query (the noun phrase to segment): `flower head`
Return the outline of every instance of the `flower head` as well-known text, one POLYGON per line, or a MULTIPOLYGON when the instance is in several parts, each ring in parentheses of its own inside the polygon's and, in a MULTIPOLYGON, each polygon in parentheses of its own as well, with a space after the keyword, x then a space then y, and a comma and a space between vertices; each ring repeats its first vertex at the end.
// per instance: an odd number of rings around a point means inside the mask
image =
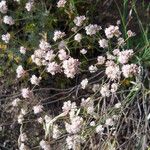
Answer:
POLYGON ((0 2, 0 12, 4 14, 6 14, 8 10, 8 8, 6 4, 6 2, 7 1, 3 0, 0 2))
POLYGON ((7 34, 3 34, 2 36, 2 40, 6 43, 9 43, 10 38, 10 34, 8 32, 7 34))
POLYGON ((100 29, 101 31, 101 27, 96 24, 89 24, 89 25, 85 27, 86 33, 86 34, 92 36, 90 35, 95 35, 97 31, 98 32, 100 29))
POLYGON ((6 16, 8 15, 4 16, 3 21, 5 24, 12 25, 15 23, 12 17, 10 16, 6 16))
POLYGON ((19 78, 23 76, 24 76, 25 72, 25 71, 21 65, 19 65, 16 70, 17 76, 17 78, 19 78))
POLYGON ((59 39, 63 38, 66 34, 64 33, 66 32, 62 32, 58 30, 57 29, 54 33, 54 35, 53 40, 56 41, 59 39))
POLYGON ((63 61, 63 65, 62 66, 64 70, 65 75, 69 78, 74 78, 74 77, 79 71, 79 67, 80 63, 78 59, 75 59, 70 57, 69 59, 63 61))
POLYGON ((77 27, 78 25, 79 27, 83 25, 83 23, 86 19, 86 17, 84 16, 79 16, 75 17, 75 19, 73 21, 77 27))

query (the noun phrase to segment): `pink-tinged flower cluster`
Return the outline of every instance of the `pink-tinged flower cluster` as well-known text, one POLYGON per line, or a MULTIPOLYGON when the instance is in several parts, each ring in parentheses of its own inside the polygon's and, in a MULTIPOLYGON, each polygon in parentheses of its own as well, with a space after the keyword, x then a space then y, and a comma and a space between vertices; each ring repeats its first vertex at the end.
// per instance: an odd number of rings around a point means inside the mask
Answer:
POLYGON ((25 47, 21 46, 20 48, 20 52, 21 54, 25 54, 27 49, 25 47))
POLYGON ((81 81, 81 88, 84 89, 85 89, 88 84, 88 79, 87 78, 81 81))
POLYGON ((41 40, 40 41, 39 47, 40 49, 45 51, 50 50, 51 46, 48 42, 43 39, 41 40))
POLYGON ((118 46, 124 46, 125 44, 125 40, 124 39, 120 37, 119 39, 118 37, 118 46))
POLYGON ((65 5, 67 1, 65 0, 60 0, 57 2, 57 6, 58 8, 65 7, 65 5))
POLYGON ((50 144, 46 141, 45 140, 41 140, 40 143, 40 147, 44 150, 50 150, 51 149, 50 144))
POLYGON ((82 39, 82 35, 79 33, 78 33, 74 36, 74 40, 80 43, 82 39))
POLYGON ((34 114, 37 114, 43 111, 43 106, 41 105, 37 105, 33 107, 34 114))
POLYGON ((21 65, 19 65, 16 70, 17 76, 17 78, 20 78, 24 76, 25 72, 25 71, 21 65))
POLYGON ((64 102, 62 109, 64 113, 65 111, 66 115, 68 112, 72 110, 76 110, 77 108, 77 107, 75 102, 67 101, 68 102, 64 102))
POLYGON ((80 147, 81 146, 79 146, 81 142, 82 144, 84 140, 83 139, 80 135, 75 134, 75 135, 68 136, 66 139, 66 141, 68 149, 73 149, 74 150, 80 147))
POLYGON ((104 97, 109 97, 110 95, 109 85, 107 84, 106 84, 102 86, 100 92, 103 98, 104 97))
POLYGON ((31 58, 34 63, 39 66, 46 65, 53 60, 56 55, 55 55, 53 50, 49 49, 51 48, 51 45, 49 43, 42 39, 40 42, 39 47, 39 49, 35 50, 33 55, 31 55, 31 58))
POLYGON ((54 33, 54 35, 53 40, 56 41, 59 39, 61 39, 66 35, 65 32, 62 32, 58 30, 57 29, 54 33))
POLYGON ((49 64, 48 62, 47 72, 52 73, 50 74, 54 75, 59 72, 61 71, 61 69, 59 65, 55 62, 50 62, 49 64))
POLYGON ((58 139, 60 137, 61 133, 61 132, 58 127, 58 125, 53 125, 53 134, 52 135, 53 139, 58 139))
POLYGON ((80 105, 86 110, 88 114, 93 115, 94 113, 94 102, 92 98, 89 97, 85 99, 83 98, 82 97, 81 104, 80 105))
POLYGON ((133 50, 132 49, 130 50, 126 50, 118 53, 118 61, 122 64, 128 63, 129 59, 133 56, 133 50))
POLYGON ((72 117, 70 121, 72 122, 70 124, 66 122, 65 125, 66 131, 71 134, 76 134, 81 130, 83 123, 83 118, 79 116, 74 116, 73 119, 72 117))
POLYGON ((68 59, 69 56, 68 56, 66 51, 64 49, 60 49, 59 51, 58 58, 62 61, 68 59))
POLYGON ((115 65, 111 65, 107 66, 105 72, 108 78, 110 78, 112 80, 119 79, 120 77, 121 72, 118 65, 114 64, 115 65))
POLYGON ((14 25, 15 21, 14 23, 14 19, 10 16, 4 16, 3 21, 4 23, 10 25, 14 25))
POLYGON ((9 43, 10 38, 10 34, 8 32, 7 34, 3 34, 2 36, 2 40, 6 43, 9 43))
POLYGON ((30 98, 30 97, 32 93, 28 88, 23 88, 21 91, 22 97, 26 99, 26 98, 30 98))
POLYGON ((112 94, 116 94, 116 92, 118 89, 119 83, 115 83, 115 82, 111 84, 107 83, 109 84, 105 84, 101 87, 100 92, 103 98, 104 97, 108 97, 112 94))
POLYGON ((81 49, 80 52, 81 54, 85 55, 87 52, 87 50, 85 49, 81 49))
POLYGON ((127 33, 128 37, 132 37, 136 35, 135 33, 130 30, 128 30, 127 33))
POLYGON ((88 68, 90 72, 91 73, 95 73, 98 69, 96 65, 90 65, 92 66, 88 66, 90 67, 88 68))
POLYGON ((29 0, 26 4, 25 6, 26 10, 30 12, 32 9, 34 5, 34 1, 33 0, 29 0))
POLYGON ((80 63, 78 59, 75 59, 71 57, 68 59, 63 61, 63 65, 62 66, 64 70, 65 75, 69 78, 74 78, 75 76, 79 71, 79 67, 80 63))
POLYGON ((121 34, 120 30, 119 32, 119 27, 117 26, 110 25, 109 27, 105 29, 105 34, 108 39, 110 39, 114 37, 115 35, 115 37, 119 37, 121 34))
POLYGON ((34 75, 32 75, 32 77, 30 79, 31 84, 35 85, 39 85, 39 83, 41 79, 41 77, 39 77, 39 78, 34 75))
POLYGON ((99 46, 103 48, 107 48, 108 46, 108 40, 104 39, 100 39, 99 42, 99 46))
POLYGON ((133 77, 133 76, 138 74, 140 71, 139 67, 135 64, 125 64, 127 65, 123 65, 122 68, 122 72, 124 77, 126 78, 133 77))
POLYGON ((99 26, 96 24, 89 24, 89 25, 85 27, 86 33, 86 34, 92 36, 90 35, 95 35, 100 29, 101 31, 101 26, 99 26))
POLYGON ((6 14, 8 10, 8 8, 5 0, 2 0, 0 3, 0 12, 4 14, 6 14))
POLYGON ((86 19, 86 17, 84 16, 78 16, 76 17, 75 17, 73 21, 75 24, 75 25, 79 27, 83 25, 83 24, 86 19))
MULTIPOLYGON (((121 77, 122 73, 123 75, 123 76, 127 78, 127 77, 131 77, 136 75, 139 71, 138 72, 139 67, 137 65, 133 64, 126 64, 129 63, 130 57, 131 59, 134 53, 132 49, 121 51, 119 49, 115 49, 114 51, 113 49, 113 54, 107 53, 107 59, 105 65, 106 65, 105 74, 108 76, 106 77, 112 80, 113 81, 117 81, 115 80, 119 81, 121 77)), ((101 56, 98 56, 97 61, 98 61, 97 64, 98 65, 104 64, 105 60, 105 57, 101 56)))
POLYGON ((103 65, 105 62, 106 58, 103 56, 98 56, 97 59, 97 64, 99 65, 103 65))

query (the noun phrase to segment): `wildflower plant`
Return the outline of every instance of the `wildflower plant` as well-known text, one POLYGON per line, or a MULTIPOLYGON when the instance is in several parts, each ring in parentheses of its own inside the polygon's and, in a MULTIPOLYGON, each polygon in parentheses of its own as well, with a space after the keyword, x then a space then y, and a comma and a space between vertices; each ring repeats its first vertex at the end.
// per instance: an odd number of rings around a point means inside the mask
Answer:
POLYGON ((45 150, 55 149, 56 146, 63 143, 62 149, 89 149, 93 148, 98 149, 116 149, 120 145, 116 142, 117 138, 117 131, 119 134, 119 125, 118 120, 122 119, 126 109, 132 102, 136 94, 141 90, 142 86, 141 80, 142 68, 141 64, 136 62, 137 56, 134 47, 129 47, 128 42, 132 39, 136 38, 136 33, 129 28, 124 35, 121 24, 116 23, 108 25, 97 23, 91 20, 89 14, 81 11, 77 12, 78 3, 70 0, 48 1, 37 1, 31 0, 27 1, 21 0, 14 0, 13 3, 8 1, 2 0, 0 3, 0 9, 2 21, 1 37, 1 41, 6 47, 6 54, 12 56, 13 66, 15 69, 11 71, 15 74, 15 81, 20 87, 16 89, 18 94, 11 98, 10 111, 14 117, 14 121, 17 125, 19 129, 18 138, 15 146, 22 150, 26 150, 40 147, 45 150), (31 136, 29 127, 35 131, 31 136))

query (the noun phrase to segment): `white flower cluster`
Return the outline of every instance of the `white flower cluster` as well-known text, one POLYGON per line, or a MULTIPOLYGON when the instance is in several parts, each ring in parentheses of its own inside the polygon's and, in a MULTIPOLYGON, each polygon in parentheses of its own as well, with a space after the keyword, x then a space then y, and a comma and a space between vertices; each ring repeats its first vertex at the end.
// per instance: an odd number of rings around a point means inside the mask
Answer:
POLYGON ((124 39, 120 37, 119 39, 118 37, 118 46, 124 46, 125 44, 125 40, 124 39))
POLYGON ((52 136, 54 139, 58 139, 60 136, 61 135, 61 131, 59 130, 58 125, 53 125, 53 132, 52 136))
POLYGON ((21 90, 22 96, 22 97, 26 99, 26 98, 30 98, 30 97, 32 93, 28 88, 24 88, 21 90))
POLYGON ((67 1, 65 0, 60 0, 57 2, 57 6, 58 8, 65 7, 65 5, 67 1))
POLYGON ((113 65, 109 64, 111 65, 107 66, 105 72, 108 78, 110 78, 112 80, 119 79, 120 77, 121 72, 120 71, 119 66, 115 64, 113 65))
POLYGON ((63 61, 63 65, 62 66, 64 70, 65 75, 69 78, 74 78, 75 74, 79 72, 79 67, 80 63, 78 59, 75 59, 70 57, 69 59, 63 61))
POLYGON ((32 60, 36 65, 41 66, 47 66, 47 72, 48 72, 53 75, 55 75, 57 73, 64 71, 65 75, 69 78, 74 78, 75 75, 79 72, 79 68, 80 62, 79 63, 78 59, 75 59, 69 56, 65 50, 61 48, 58 52, 56 56, 56 54, 54 54, 54 52, 51 48, 50 44, 43 40, 41 40, 39 45, 39 49, 35 50, 33 55, 31 57, 32 60), (54 59, 57 55, 58 57, 62 63, 58 64, 54 59))
POLYGON ((100 88, 100 84, 93 84, 92 90, 93 92, 97 92, 100 88))
POLYGON ((40 147, 44 150, 50 150, 51 149, 50 145, 47 141, 43 140, 41 141, 40 142, 40 147))
POLYGON ((34 114, 37 114, 43 111, 43 106, 41 105, 37 105, 33 107, 34 114))
POLYGON ((107 84, 106 84, 102 86, 100 92, 103 98, 104 97, 109 97, 110 95, 109 85, 107 84))
POLYGON ((8 8, 5 0, 2 0, 0 3, 0 12, 4 14, 6 14, 8 10, 8 8))
POLYGON ((74 36, 74 40, 80 43, 82 39, 82 35, 79 33, 78 33, 74 36))
POLYGON ((92 65, 88 67, 90 68, 89 69, 90 73, 95 73, 98 69, 96 65, 92 65))
POLYGON ((83 118, 79 116, 75 116, 77 115, 74 116, 70 118, 71 123, 70 124, 66 122, 65 125, 66 131, 71 134, 76 134, 81 130, 83 123, 83 118))
POLYGON ((99 65, 103 65, 105 62, 106 58, 103 56, 98 56, 97 59, 97 64, 99 65))
POLYGON ((132 37, 136 35, 135 33, 130 30, 128 30, 127 33, 128 37, 132 37))
POLYGON ((2 36, 2 40, 6 43, 9 43, 10 38, 10 34, 8 32, 7 34, 3 34, 2 36))
POLYGON ((121 34, 120 30, 119 32, 119 27, 117 26, 110 25, 109 27, 105 29, 105 34, 108 39, 110 39, 114 37, 115 35, 115 37, 119 37, 121 34))
POLYGON ((81 49, 80 52, 81 54, 85 55, 87 52, 87 50, 85 49, 81 49))
POLYGON ((97 126, 95 130, 96 130, 96 133, 101 134, 103 133, 104 129, 103 124, 102 126, 101 124, 97 126))
POLYGON ((80 143, 82 143, 83 139, 80 135, 70 135, 72 136, 68 136, 66 139, 66 141, 68 149, 72 149, 75 150, 80 148, 80 143))
POLYGON ((140 72, 140 68, 135 64, 125 64, 127 65, 123 65, 122 68, 122 72, 124 77, 127 78, 132 77, 136 75, 140 72))
POLYGON ((89 25, 85 27, 86 33, 86 34, 92 36, 90 35, 95 35, 98 31, 102 29, 100 25, 99 27, 97 24, 89 24, 89 25))
POLYGON ((21 124, 22 124, 24 120, 24 116, 27 114, 27 110, 23 108, 22 108, 19 115, 18 116, 18 123, 21 124))
POLYGON ((87 99, 82 98, 81 102, 81 106, 86 110, 88 114, 93 115, 94 113, 94 105, 93 98, 92 100, 89 96, 87 99))
POLYGON ((99 46, 103 48, 107 48, 108 46, 108 40, 104 39, 100 39, 99 42, 99 46))
POLYGON ((21 101, 19 98, 17 98, 13 100, 12 105, 13 107, 17 107, 21 101))
POLYGON ((49 64, 48 62, 47 72, 52 73, 50 74, 54 75, 59 72, 60 72, 60 66, 55 62, 50 62, 49 64))
POLYGON ((19 150, 30 150, 28 146, 23 143, 22 142, 19 148, 19 150))
POLYGON ((64 60, 68 59, 69 56, 68 56, 66 51, 64 49, 60 49, 59 52, 58 56, 60 60, 64 60))
POLYGON ((31 84, 35 85, 39 85, 39 83, 41 79, 41 77, 39 77, 39 78, 34 75, 32 75, 32 77, 30 79, 31 84))
POLYGON ((10 16, 6 16, 8 15, 4 16, 3 21, 4 23, 10 25, 14 25, 14 23, 15 23, 13 18, 10 16))
POLYGON ((105 72, 108 78, 110 78, 112 80, 120 79, 121 72, 126 78, 131 77, 139 73, 138 67, 139 68, 136 64, 130 64, 132 65, 127 64, 129 60, 133 55, 133 51, 132 49, 128 50, 121 51, 118 49, 116 49, 113 51, 114 55, 115 56, 111 55, 112 56, 111 58, 117 59, 120 64, 123 65, 121 70, 120 68, 121 67, 114 62, 115 61, 110 60, 106 62, 106 70, 105 72))
POLYGON ((83 24, 86 19, 86 17, 84 16, 78 16, 76 17, 75 17, 73 21, 75 24, 75 25, 79 27, 83 25, 83 24))
POLYGON ((63 112, 66 112, 66 114, 71 110, 76 110, 77 108, 76 103, 75 102, 71 103, 71 101, 67 101, 66 103, 65 101, 62 108, 63 112))
POLYGON ((53 60, 55 56, 54 51, 50 49, 51 47, 51 45, 49 43, 42 39, 40 42, 39 47, 39 49, 35 50, 33 55, 31 55, 31 58, 34 63, 39 66, 46 65, 53 60))
POLYGON ((21 65, 19 65, 16 70, 17 76, 17 78, 20 78, 24 76, 25 72, 25 71, 21 65))
MULTIPOLYGON (((119 81, 122 75, 126 78, 132 77, 137 75, 139 72, 140 71, 138 66, 135 64, 126 64, 133 55, 133 50, 127 50, 120 52, 120 51, 116 49, 116 50, 112 52, 116 55, 116 57, 110 54, 108 58, 115 59, 120 63, 120 65, 116 63, 112 60, 107 60, 106 62, 106 66, 105 73, 109 79, 111 79, 113 81, 119 81), (122 67, 120 66, 121 64, 122 66, 122 67)), ((110 95, 110 93, 115 93, 117 91, 119 83, 115 83, 115 82, 110 85, 108 84, 103 85, 101 88, 100 92, 103 98, 104 97, 109 97, 110 95)))
POLYGON ((25 54, 26 52, 26 48, 22 46, 20 48, 20 52, 21 54, 25 54))
POLYGON ((118 53, 118 61, 122 64, 128 63, 129 59, 133 56, 133 50, 131 49, 129 50, 122 51, 118 53))
POLYGON ((20 136, 20 141, 23 142, 27 141, 28 139, 26 133, 21 133, 20 136))
POLYGON ((39 47, 41 50, 48 51, 51 47, 51 45, 43 39, 40 41, 39 47))
POLYGON ((31 11, 34 5, 34 1, 33 0, 30 0, 26 3, 25 8, 28 10, 26 11, 31 11))
POLYGON ((65 32, 62 32, 58 30, 57 29, 54 33, 54 35, 53 40, 56 41, 59 39, 61 39, 66 35, 65 32))
POLYGON ((88 79, 87 78, 81 81, 81 88, 84 89, 85 89, 88 84, 88 79))

